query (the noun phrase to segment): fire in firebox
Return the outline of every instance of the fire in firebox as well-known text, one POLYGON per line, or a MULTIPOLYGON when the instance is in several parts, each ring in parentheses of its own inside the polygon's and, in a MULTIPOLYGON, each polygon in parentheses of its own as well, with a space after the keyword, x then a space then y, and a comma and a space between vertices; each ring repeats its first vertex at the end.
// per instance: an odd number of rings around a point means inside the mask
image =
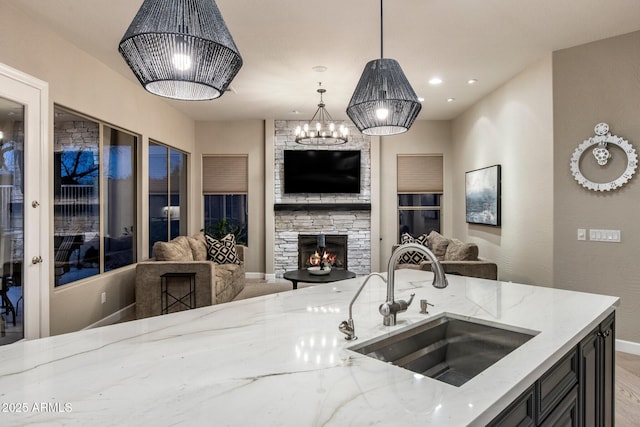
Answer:
POLYGON ((322 263, 324 265, 329 265, 332 267, 336 267, 336 255, 329 252, 325 252, 321 255, 317 250, 309 257, 308 262, 309 266, 318 266, 322 263))
POLYGON ((318 235, 312 235, 298 234, 298 269, 304 269, 315 266, 319 267, 324 260, 323 267, 328 266, 334 268, 347 269, 347 241, 348 237, 345 235, 336 235, 330 234, 324 235, 319 240, 318 235))

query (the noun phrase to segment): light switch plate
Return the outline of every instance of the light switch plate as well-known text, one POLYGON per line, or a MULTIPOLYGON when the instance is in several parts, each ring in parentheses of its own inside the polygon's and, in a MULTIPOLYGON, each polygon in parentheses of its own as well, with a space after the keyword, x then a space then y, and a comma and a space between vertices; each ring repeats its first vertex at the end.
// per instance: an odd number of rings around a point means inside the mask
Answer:
POLYGON ((580 227, 577 231, 577 240, 582 240, 582 241, 586 240, 586 230, 581 228, 580 227))
POLYGON ((592 241, 606 242, 613 243, 617 243, 621 241, 621 230, 597 229, 589 229, 589 240, 592 241))

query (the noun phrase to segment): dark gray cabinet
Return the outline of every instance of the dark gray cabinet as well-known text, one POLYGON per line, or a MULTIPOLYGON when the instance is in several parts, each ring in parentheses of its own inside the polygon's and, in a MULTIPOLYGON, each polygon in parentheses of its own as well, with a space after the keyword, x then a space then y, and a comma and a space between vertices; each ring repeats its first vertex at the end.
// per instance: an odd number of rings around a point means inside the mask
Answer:
MULTIPOLYGON (((570 391, 572 391, 578 383, 579 375, 578 350, 574 349, 567 354, 541 377, 535 384, 536 398, 536 422, 539 426, 560 404, 570 391)), ((576 403, 578 398, 576 391, 576 403)))
POLYGON ((559 361, 539 378, 535 383, 488 424, 491 426, 613 426, 615 334, 615 315, 612 314, 559 361))
POLYGON ((514 426, 523 427, 530 427, 536 425, 534 418, 535 418, 534 387, 531 387, 521 395, 513 402, 499 415, 490 422, 487 427, 510 427, 514 426))
POLYGON ((491 426, 520 426, 563 425, 578 426, 578 394, 577 387, 579 375, 578 370, 578 350, 574 348, 536 381, 533 386, 522 394, 488 425, 491 426))
POLYGON ((614 426, 614 394, 615 340, 615 318, 612 314, 586 337, 579 345, 581 383, 579 399, 581 425, 589 427, 614 426))
POLYGON ((580 426, 579 416, 578 391, 578 386, 576 385, 571 390, 550 413, 540 425, 543 427, 556 427, 561 426, 572 427, 576 427, 580 426))

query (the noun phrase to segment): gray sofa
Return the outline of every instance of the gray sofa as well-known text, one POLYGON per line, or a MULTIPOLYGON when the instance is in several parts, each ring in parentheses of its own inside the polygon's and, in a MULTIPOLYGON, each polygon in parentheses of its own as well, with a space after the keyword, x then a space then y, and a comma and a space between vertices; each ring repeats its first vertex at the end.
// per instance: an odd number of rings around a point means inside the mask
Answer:
MULTIPOLYGON (((445 274, 452 274, 493 280, 497 280, 497 264, 478 257, 478 248, 476 244, 472 243, 464 243, 457 239, 446 238, 433 230, 428 236, 421 236, 422 238, 413 239, 409 236, 406 240, 416 243, 424 244, 431 249, 438 259, 443 267, 445 274)), ((431 262, 419 257, 412 257, 410 253, 405 259, 399 262, 397 268, 410 268, 431 271, 431 262)), ((399 245, 392 246, 392 251, 395 251, 399 245)))
MULTIPOLYGON (((197 308, 231 301, 239 293, 245 288, 244 246, 235 245, 235 250, 239 259, 240 263, 218 264, 212 261, 207 260, 207 249, 203 234, 198 234, 190 237, 180 236, 170 242, 159 242, 154 245, 153 253, 156 258, 138 263, 136 267, 135 293, 136 301, 136 317, 140 319, 161 314, 161 276, 166 273, 195 273, 195 304, 197 308)), ((187 278, 172 278, 170 283, 172 294, 179 296, 189 292, 189 283, 187 278)), ((170 311, 178 311, 185 308, 178 304, 170 311)))

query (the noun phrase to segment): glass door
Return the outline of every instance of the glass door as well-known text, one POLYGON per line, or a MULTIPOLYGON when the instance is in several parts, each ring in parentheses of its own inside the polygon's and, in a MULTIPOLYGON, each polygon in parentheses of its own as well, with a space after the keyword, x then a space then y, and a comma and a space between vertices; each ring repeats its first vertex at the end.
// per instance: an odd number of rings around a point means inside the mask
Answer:
POLYGON ((49 336, 49 299, 50 237, 48 221, 50 205, 48 192, 51 148, 48 142, 48 114, 49 108, 47 83, 4 64, 0 63, 0 285, 0 345, 23 339, 33 339, 49 336))
POLYGON ((0 345, 8 344, 25 338, 24 325, 23 273, 24 247, 24 141, 25 132, 24 106, 19 103, 0 97, 0 282, 0 345))

